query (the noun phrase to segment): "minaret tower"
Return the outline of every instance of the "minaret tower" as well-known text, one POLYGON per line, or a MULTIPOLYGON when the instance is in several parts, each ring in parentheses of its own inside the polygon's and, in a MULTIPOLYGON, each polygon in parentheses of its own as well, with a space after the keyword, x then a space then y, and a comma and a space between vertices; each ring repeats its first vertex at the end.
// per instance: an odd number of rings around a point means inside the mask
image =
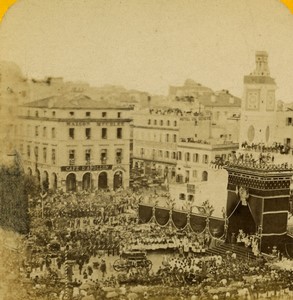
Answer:
POLYGON ((241 113, 240 145, 245 142, 249 144, 257 144, 262 143, 268 146, 272 144, 275 140, 274 135, 276 120, 276 108, 275 93, 276 87, 275 80, 270 75, 268 64, 268 54, 264 51, 256 51, 256 69, 249 75, 244 77, 244 90, 242 102, 241 113))

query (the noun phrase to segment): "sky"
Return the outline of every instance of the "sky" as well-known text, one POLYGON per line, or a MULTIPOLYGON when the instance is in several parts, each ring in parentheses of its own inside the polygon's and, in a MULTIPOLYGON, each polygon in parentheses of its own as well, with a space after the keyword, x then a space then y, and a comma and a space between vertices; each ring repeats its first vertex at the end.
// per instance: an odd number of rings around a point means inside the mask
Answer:
POLYGON ((86 81, 95 86, 107 84, 121 85, 127 88, 146 91, 151 93, 167 95, 169 85, 182 85, 188 77, 215 90, 227 89, 233 94, 241 97, 243 89, 243 77, 254 70, 255 62, 255 51, 264 50, 268 52, 271 76, 275 78, 278 86, 277 98, 287 102, 293 101, 293 15, 279 0, 104 0, 19 0, 6 14, 0 25, 0 60, 13 61, 20 66, 25 76, 39 79, 48 76, 62 76, 66 80, 86 81))

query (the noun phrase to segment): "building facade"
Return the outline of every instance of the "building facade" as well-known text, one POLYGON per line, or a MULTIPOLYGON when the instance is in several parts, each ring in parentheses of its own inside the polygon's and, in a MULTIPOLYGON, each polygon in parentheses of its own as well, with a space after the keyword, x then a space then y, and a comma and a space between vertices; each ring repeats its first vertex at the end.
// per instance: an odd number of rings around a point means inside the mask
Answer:
POLYGON ((179 117, 175 111, 162 109, 154 109, 148 110, 138 112, 134 114, 133 138, 134 143, 133 160, 133 167, 137 169, 141 169, 144 174, 149 175, 151 174, 166 178, 169 180, 175 180, 175 170, 177 158, 177 145, 179 137, 179 117))
POLYGON ((43 190, 61 188, 67 191, 90 190, 97 188, 104 189, 108 188, 115 189, 121 186, 127 187, 129 183, 130 114, 131 108, 112 106, 105 102, 99 102, 79 93, 71 93, 64 95, 50 97, 23 105, 20 110, 19 117, 19 147, 25 170, 38 178, 43 190))

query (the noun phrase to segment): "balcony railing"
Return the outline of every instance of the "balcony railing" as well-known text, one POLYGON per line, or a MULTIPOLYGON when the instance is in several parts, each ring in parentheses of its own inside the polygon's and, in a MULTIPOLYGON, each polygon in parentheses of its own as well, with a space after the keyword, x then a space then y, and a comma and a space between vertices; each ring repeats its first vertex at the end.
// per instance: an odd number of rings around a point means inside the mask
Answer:
POLYGON ((101 164, 106 164, 107 163, 107 159, 108 158, 104 157, 102 158, 101 159, 101 164))

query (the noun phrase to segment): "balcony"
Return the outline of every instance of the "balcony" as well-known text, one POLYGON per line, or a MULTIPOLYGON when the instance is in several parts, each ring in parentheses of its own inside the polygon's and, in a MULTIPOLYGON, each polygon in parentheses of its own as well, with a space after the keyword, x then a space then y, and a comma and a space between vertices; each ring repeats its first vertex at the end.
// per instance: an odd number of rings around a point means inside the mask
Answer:
POLYGON ((107 157, 102 157, 101 160, 101 164, 107 164, 107 157))
POLYGON ((69 164, 70 166, 75 165, 75 159, 69 159, 69 164))
POLYGON ((116 164, 121 164, 122 162, 122 158, 120 157, 116 157, 116 164))

